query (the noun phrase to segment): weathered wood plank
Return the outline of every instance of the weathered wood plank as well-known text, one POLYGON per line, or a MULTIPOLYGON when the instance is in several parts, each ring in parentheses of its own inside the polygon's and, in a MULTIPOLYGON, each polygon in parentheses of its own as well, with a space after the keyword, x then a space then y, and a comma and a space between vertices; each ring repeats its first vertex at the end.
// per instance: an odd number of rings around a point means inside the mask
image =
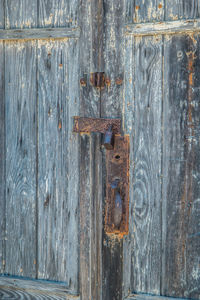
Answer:
POLYGON ((123 2, 119 1, 112 2, 106 0, 104 4, 104 10, 105 8, 104 17, 105 30, 103 47, 104 51, 104 71, 108 79, 107 81, 107 87, 101 91, 101 117, 122 118, 123 102, 122 103, 123 95, 123 76, 124 68, 123 70, 124 60, 123 34, 124 14, 124 6, 123 2))
POLYGON ((0 42, 0 67, 1 65, 0 72, 0 139, 1 143, 0 150, 0 171, 1 169, 0 176, 0 272, 2 273, 4 272, 5 252, 5 206, 6 204, 5 197, 5 152, 6 154, 5 147, 5 108, 4 87, 4 68, 5 64, 4 57, 4 46, 3 42, 0 42))
MULTIPOLYGON (((162 110, 162 40, 161 36, 155 37, 147 37, 135 38, 135 44, 132 50, 131 58, 135 55, 132 62, 130 57, 130 65, 134 64, 134 71, 129 68, 134 73, 126 75, 129 82, 127 88, 135 89, 131 92, 127 90, 126 97, 126 106, 125 111, 127 112, 126 127, 131 136, 131 147, 130 186, 132 186, 130 196, 130 227, 129 225, 131 243, 127 246, 131 247, 131 255, 129 262, 131 265, 131 290, 140 292, 156 294, 160 293, 161 242, 161 219, 160 215, 161 207, 161 154, 162 134, 161 130, 162 110), (131 110, 133 111, 133 121, 131 110)), ((127 54, 130 54, 131 49, 129 44, 129 50, 127 54)))
POLYGON ((130 294, 132 288, 131 277, 131 268, 132 264, 131 260, 132 246, 132 241, 133 235, 130 234, 133 230, 133 224, 131 221, 131 211, 134 207, 133 202, 134 197, 133 192, 133 186, 132 181, 133 183, 134 154, 132 150, 133 146, 134 138, 133 140, 134 132, 134 109, 135 105, 134 92, 134 75, 135 57, 134 52, 135 54, 134 44, 135 38, 132 36, 127 36, 125 39, 125 47, 126 51, 125 51, 124 74, 124 96, 123 94, 124 107, 123 111, 124 115, 124 131, 129 134, 130 140, 130 152, 129 159, 130 163, 129 176, 129 183, 130 181, 129 188, 129 233, 124 240, 123 247, 123 298, 130 294))
MULTIPOLYGON (((124 65, 123 31, 123 27, 125 15, 124 8, 124 2, 119 0, 115 1, 106 1, 104 3, 104 20, 103 18, 104 26, 103 53, 104 60, 102 63, 103 69, 107 77, 105 89, 101 91, 101 117, 120 118, 122 121, 123 107, 123 74, 124 70, 123 65, 124 65)), ((114 234, 108 236, 103 231, 103 244, 102 261, 103 267, 102 280, 103 286, 102 299, 113 299, 120 300, 122 299, 123 279, 123 240, 114 234)), ((105 152, 104 150, 103 163, 103 189, 104 193, 103 198, 106 199, 106 167, 105 152)))
POLYGON ((6 0, 4 1, 5 11, 5 29, 28 28, 36 27, 37 25, 37 0, 10 0, 6 0))
POLYGON ((73 121, 72 116, 78 113, 79 106, 78 95, 78 49, 76 40, 65 40, 61 41, 38 41, 38 82, 39 86, 38 95, 38 128, 39 132, 38 141, 38 224, 39 231, 38 244, 38 277, 54 280, 62 281, 66 281, 68 287, 73 290, 77 290, 78 286, 77 277, 78 279, 78 185, 79 181, 78 170, 78 141, 76 136, 72 133, 73 129, 73 121))
MULTIPOLYGON (((5 42, 5 104, 6 136, 6 239, 5 273, 23 276, 35 277, 36 273, 36 175, 36 104, 35 100, 36 96, 36 58, 35 41, 21 43, 17 42, 5 42)), ((11 28, 36 26, 37 18, 37 8, 35 0, 28 4, 29 1, 5 1, 5 29, 11 28)))
POLYGON ((171 297, 159 296, 154 295, 142 294, 134 294, 125 299, 128 300, 183 300, 183 298, 175 298, 171 297))
POLYGON ((199 47, 200 41, 199 36, 184 35, 180 36, 166 37, 165 41, 164 58, 165 62, 164 75, 165 88, 164 93, 164 144, 163 167, 163 234, 162 248, 163 252, 162 289, 162 295, 199 299, 200 291, 200 278, 199 265, 200 241, 199 236, 200 228, 199 219, 200 215, 199 186, 200 171, 199 162, 199 115, 200 110, 199 101, 199 87, 200 83, 199 68, 199 47))
POLYGON ((58 300, 62 299, 73 300, 80 300, 79 296, 76 296, 70 293, 66 288, 64 284, 53 283, 45 281, 41 281, 37 280, 38 281, 28 280, 24 280, 16 278, 2 277, 0 277, 0 299, 53 299, 58 300))
POLYGON ((5 92, 6 114, 6 233, 6 273, 24 276, 35 277, 36 251, 36 178, 36 105, 36 95, 35 91, 36 87, 36 57, 35 42, 26 42, 22 44, 18 42, 7 42, 5 45, 5 60, 6 64, 5 71, 5 79, 6 85, 5 92))
POLYGON ((144 36, 152 35, 165 34, 177 34, 191 32, 195 33, 200 31, 200 19, 199 19, 194 20, 190 19, 188 20, 168 21, 164 22, 148 23, 134 24, 130 24, 125 26, 125 35, 144 36))
MULTIPOLYGON (((0 171, 1 169, 0 176, 0 273, 4 272, 5 250, 5 203, 6 205, 5 196, 5 142, 5 109, 4 88, 4 68, 5 64, 4 57, 4 46, 3 42, 0 42, 0 67, 1 65, 0 72, 0 126, 0 138, 1 142, 0 151, 0 171)), ((4 8, 3 1, 0 1, 0 28, 4 28, 4 8)))
MULTIPOLYGON (((102 239, 102 197, 101 168, 102 164, 101 159, 100 135, 96 134, 81 136, 79 155, 80 155, 80 292, 83 300, 94 299, 102 299, 101 293, 102 287, 101 267, 102 265, 101 261, 102 257, 101 249, 102 239)), ((81 2, 79 13, 79 26, 82 27, 80 41, 80 65, 81 73, 83 77, 91 72, 97 72, 102 62, 100 57, 101 49, 95 48, 99 45, 98 36, 95 31, 99 30, 100 38, 102 33, 101 21, 102 13, 102 1, 92 0, 94 1, 88 1, 85 0, 81 2)), ((100 92, 92 87, 87 76, 87 81, 86 86, 81 86, 80 93, 80 116, 85 117, 100 117, 100 92)))
POLYGON ((3 1, 0 1, 0 29, 3 29, 5 25, 4 12, 4 5, 3 1))
POLYGON ((78 38, 80 35, 80 30, 77 26, 73 28, 40 28, 28 29, 0 30, 0 40, 15 40, 26 39, 24 40, 31 39, 48 39, 52 38, 56 39, 67 38, 78 38))
POLYGON ((143 22, 160 21, 164 19, 164 7, 165 3, 164 0, 147 0, 143 1, 139 0, 131 1, 133 0, 127 0, 126 3, 126 23, 139 23, 143 22))
POLYGON ((165 19, 168 20, 187 19, 194 19, 199 17, 200 15, 200 11, 199 0, 169 0, 165 2, 165 19))
POLYGON ((39 14, 38 19, 39 17, 39 26, 42 27, 65 27, 63 26, 69 27, 73 27, 77 25, 77 17, 79 1, 75 0, 58 0, 60 1, 54 0, 40 0, 38 10, 39 14))

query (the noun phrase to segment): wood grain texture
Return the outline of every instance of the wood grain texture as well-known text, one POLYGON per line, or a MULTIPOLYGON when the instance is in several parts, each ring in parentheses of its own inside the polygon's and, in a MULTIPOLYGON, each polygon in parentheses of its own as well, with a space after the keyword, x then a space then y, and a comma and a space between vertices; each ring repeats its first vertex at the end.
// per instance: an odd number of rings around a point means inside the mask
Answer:
POLYGON ((77 25, 77 17, 78 7, 79 1, 75 0, 39 0, 38 12, 39 12, 38 18, 40 27, 73 27, 77 25))
POLYGON ((76 27, 72 28, 68 28, 64 27, 66 28, 44 28, 24 29, 18 29, 10 30, 12 29, 6 30, 0 30, 0 40, 15 40, 26 39, 24 40, 31 39, 48 39, 55 38, 53 39, 70 38, 78 38, 80 35, 80 29, 76 27))
MULTIPOLYGON (((101 117, 122 118, 123 102, 123 59, 124 61, 123 53, 123 40, 124 10, 124 2, 119 0, 115 1, 106 1, 104 3, 104 28, 103 51, 103 61, 104 71, 108 79, 106 88, 101 91, 101 117)), ((107 236, 105 232, 103 232, 102 273, 102 278, 103 288, 102 299, 108 300, 111 299, 122 300, 123 269, 123 265, 122 261, 123 257, 123 240, 114 235, 112 236, 107 236)), ((103 160, 103 198, 106 199, 106 164, 105 153, 104 151, 103 160)), ((105 207, 104 209, 104 215, 105 213, 105 207)))
POLYGON ((128 300, 178 300, 176 299, 180 300, 183 300, 183 298, 178 298, 168 297, 160 296, 145 294, 134 294, 124 299, 125 300, 125 299, 128 300))
POLYGON ((134 151, 132 151, 134 142, 134 130, 133 132, 134 126, 134 110, 135 106, 134 89, 134 81, 135 77, 134 75, 135 57, 134 52, 135 54, 135 39, 132 35, 125 38, 125 46, 126 52, 125 50, 124 73, 124 92, 123 97, 124 107, 123 111, 124 115, 124 131, 129 135, 130 143, 129 168, 130 166, 129 173, 129 234, 124 238, 123 245, 123 298, 129 295, 131 291, 132 287, 131 288, 132 282, 131 272, 132 264, 131 260, 132 246, 132 242, 133 234, 131 235, 133 228, 133 224, 131 220, 131 209, 134 209, 133 202, 134 196, 133 192, 133 188, 134 160, 134 151))
MULTIPOLYGON (((101 165, 102 167, 101 142, 100 135, 97 133, 90 135, 81 135, 79 152, 80 160, 80 248, 80 293, 83 300, 94 299, 102 299, 102 261, 101 245, 102 243, 102 198, 101 165)), ((100 53, 102 49, 96 49, 99 44, 98 37, 95 31, 99 30, 100 37, 102 33, 101 21, 102 11, 102 1, 87 1, 85 0, 81 2, 79 13, 79 26, 82 27, 80 41, 80 66, 82 77, 86 77, 86 86, 81 86, 80 91, 80 116, 85 117, 100 117, 100 92, 91 85, 89 81, 89 76, 84 75, 97 71, 101 63, 100 53)))
POLYGON ((3 42, 0 42, 0 67, 1 65, 0 72, 0 139, 1 143, 0 150, 0 171, 1 169, 0 176, 0 273, 4 271, 5 251, 5 207, 6 203, 5 198, 5 170, 6 172, 5 165, 5 152, 6 154, 5 147, 6 147, 5 142, 5 99, 4 94, 5 96, 4 89, 4 63, 5 65, 4 56, 4 46, 3 42))
POLYGON ((29 28, 36 27, 37 25, 37 0, 6 0, 4 1, 5 11, 5 29, 24 28, 29 28))
POLYGON ((143 22, 160 21, 164 19, 164 9, 165 1, 163 0, 137 0, 131 1, 133 0, 127 0, 126 3, 126 23, 139 23, 143 22))
POLYGON ((80 298, 70 293, 66 288, 64 284, 53 283, 45 281, 40 281, 26 280, 15 278, 4 277, 0 277, 0 299, 36 299, 52 299, 59 300, 63 299, 68 300, 80 300, 80 298))
POLYGON ((194 19, 199 17, 200 15, 200 5, 199 0, 169 0, 165 2, 165 19, 168 20, 187 19, 194 19))
POLYGON ((78 184, 79 180, 78 167, 78 138, 72 133, 73 127, 73 121, 72 116, 78 113, 79 106, 78 97, 78 66, 77 62, 78 56, 77 40, 64 40, 62 41, 42 41, 38 43, 38 82, 39 86, 38 93, 38 128, 39 132, 38 141, 38 225, 39 232, 38 241, 38 277, 48 279, 62 281, 66 281, 69 288, 73 290, 77 290, 78 264, 78 184))
MULTIPOLYGON (((22 43, 16 42, 5 42, 5 112, 6 134, 6 219, 5 272, 8 273, 22 276, 35 277, 36 273, 36 179, 35 175, 36 169, 36 104, 35 100, 36 94, 36 55, 35 42, 31 41, 22 43)), ((37 12, 36 1, 33 1, 28 7, 28 1, 22 1, 17 3, 13 1, 5 1, 5 29, 19 27, 28 27, 35 26, 37 17, 35 13, 37 12)))
POLYGON ((4 5, 3 1, 0 1, 0 29, 3 29, 5 25, 4 12, 4 5))
POLYGON ((104 52, 104 71, 107 77, 110 81, 105 89, 101 91, 101 117, 122 118, 123 102, 122 103, 123 94, 123 68, 124 60, 123 53, 124 55, 123 35, 124 13, 124 3, 121 1, 114 1, 116 2, 106 0, 104 3, 104 24, 105 28, 103 48, 104 52), (117 79, 121 79, 122 81, 120 84, 115 83, 117 79))
POLYGON ((125 26, 125 34, 127 35, 142 36, 154 35, 163 34, 175 34, 195 32, 195 33, 200 31, 200 19, 187 19, 189 20, 168 21, 162 22, 146 23, 134 24, 130 24, 125 26))
POLYGON ((36 59, 35 42, 26 42, 22 44, 15 42, 9 42, 5 44, 5 59, 6 63, 5 72, 5 79, 6 85, 5 92, 6 114, 6 229, 7 233, 6 238, 6 273, 31 277, 35 277, 36 241, 36 220, 35 216, 36 198, 36 125, 36 104, 35 99, 36 95, 35 91, 36 85, 36 59))
POLYGON ((130 69, 127 61, 125 66, 129 68, 126 75, 128 82, 127 87, 135 90, 125 92, 126 98, 126 125, 127 131, 131 134, 130 175, 130 214, 129 237, 132 241, 127 243, 128 247, 131 247, 131 254, 129 258, 129 264, 131 264, 131 290, 147 293, 160 294, 161 240, 161 219, 160 215, 161 207, 161 154, 162 134, 161 130, 162 108, 162 40, 161 36, 155 37, 135 38, 135 44, 132 49, 133 53, 131 55, 131 45, 129 44, 127 48, 131 58, 127 58, 134 67, 134 71, 130 69), (132 62, 133 55, 135 55, 132 62), (133 115, 131 110, 134 111, 133 115))
POLYGON ((200 82, 199 69, 199 45, 200 41, 199 36, 187 35, 180 36, 166 37, 165 42, 164 56, 165 60, 164 79, 165 84, 164 97, 164 136, 163 177, 163 240, 162 244, 163 252, 162 291, 162 295, 199 299, 200 291, 200 274, 199 263, 200 243, 199 234, 200 230, 199 219, 200 215, 199 186, 200 171, 199 164, 199 86, 200 82))

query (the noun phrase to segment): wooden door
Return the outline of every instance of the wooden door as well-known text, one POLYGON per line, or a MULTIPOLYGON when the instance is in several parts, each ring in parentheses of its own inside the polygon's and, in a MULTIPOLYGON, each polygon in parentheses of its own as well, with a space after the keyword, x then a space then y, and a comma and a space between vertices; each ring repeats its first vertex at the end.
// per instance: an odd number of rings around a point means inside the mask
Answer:
POLYGON ((0 96, 0 134, 1 140, 0 163, 0 222, 1 226, 0 237, 0 299, 52 299, 117 300, 127 299, 150 300, 164 300, 169 297, 200 299, 200 256, 199 221, 200 217, 199 184, 199 97, 200 93, 199 62, 200 5, 198 0, 123 0, 16 0, 0 0, 0 96), (122 118, 122 133, 130 136, 129 234, 121 238, 118 234, 107 235, 104 231, 104 210, 106 198, 106 178, 105 155, 100 134, 76 134, 72 133, 74 116, 122 118), (105 85, 103 89, 96 89, 89 80, 92 72, 105 72, 105 85))
POLYGON ((79 41, 80 31, 77 25, 78 9, 79 1, 38 1, 34 0, 6 1, 0 0, 0 7, 0 61, 1 65, 0 72, 1 81, 0 85, 1 105, 0 116, 1 124, 0 128, 1 146, 0 163, 1 167, 0 184, 0 222, 1 226, 0 239, 0 272, 3 276, 0 280, 0 299, 44 299, 71 299, 71 295, 79 295, 79 195, 78 138, 72 132, 73 125, 72 116, 79 113, 79 41), (52 283, 29 281, 24 279, 47 280, 52 283), (60 283, 57 287, 56 282, 60 283))

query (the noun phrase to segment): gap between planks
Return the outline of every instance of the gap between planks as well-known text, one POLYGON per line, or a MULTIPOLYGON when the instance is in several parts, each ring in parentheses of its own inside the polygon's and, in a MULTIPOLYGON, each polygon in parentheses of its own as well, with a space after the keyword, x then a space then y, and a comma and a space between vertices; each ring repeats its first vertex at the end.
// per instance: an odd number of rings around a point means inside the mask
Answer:
POLYGON ((171 34, 188 33, 192 33, 199 32, 200 30, 200 18, 196 19, 180 20, 177 21, 159 22, 150 23, 130 24, 125 25, 125 29, 124 31, 125 35, 144 36, 162 34, 171 34))

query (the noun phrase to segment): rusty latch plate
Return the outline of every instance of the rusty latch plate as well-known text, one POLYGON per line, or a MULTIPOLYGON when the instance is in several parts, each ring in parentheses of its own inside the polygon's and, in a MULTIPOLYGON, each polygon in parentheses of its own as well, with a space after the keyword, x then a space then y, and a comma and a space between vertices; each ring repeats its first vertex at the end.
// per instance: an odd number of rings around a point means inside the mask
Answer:
POLYGON ((106 180, 106 196, 105 219, 105 232, 108 234, 118 234, 122 236, 128 234, 129 220, 129 136, 115 136, 115 141, 114 150, 106 151, 106 173, 107 171, 106 180), (115 201, 115 196, 114 191, 111 185, 116 179, 119 179, 119 189, 120 196, 122 200, 122 219, 119 225, 117 227, 114 223, 115 201))
POLYGON ((83 132, 87 133, 92 132, 96 132, 105 133, 109 126, 112 125, 113 125, 113 130, 114 134, 120 134, 121 130, 121 120, 119 119, 113 119, 93 118, 88 118, 75 116, 74 119, 74 126, 73 131, 78 133, 83 132))

